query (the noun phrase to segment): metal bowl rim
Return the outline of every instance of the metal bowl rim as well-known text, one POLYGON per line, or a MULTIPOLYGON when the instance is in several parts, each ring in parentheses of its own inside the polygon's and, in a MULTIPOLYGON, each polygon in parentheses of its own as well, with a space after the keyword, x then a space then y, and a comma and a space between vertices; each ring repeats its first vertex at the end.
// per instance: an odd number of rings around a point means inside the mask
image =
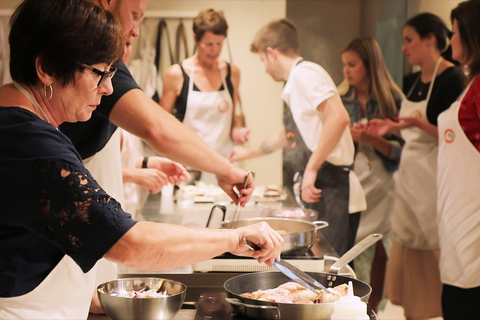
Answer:
MULTIPOLYGON (((187 287, 184 283, 174 280, 165 278, 145 277, 134 277, 130 278, 126 277, 128 278, 121 278, 108 281, 105 282, 97 286, 97 293, 103 295, 104 295, 115 298, 132 300, 133 299, 129 297, 125 297, 115 296, 100 290, 108 283, 116 282, 124 280, 138 280, 142 279, 153 280, 166 280, 170 282, 172 282, 176 284, 180 284, 183 288, 181 292, 161 297, 151 298, 147 298, 150 299, 165 299, 176 296, 181 295, 186 293, 187 287)), ((135 299, 141 301, 144 299, 135 299)))

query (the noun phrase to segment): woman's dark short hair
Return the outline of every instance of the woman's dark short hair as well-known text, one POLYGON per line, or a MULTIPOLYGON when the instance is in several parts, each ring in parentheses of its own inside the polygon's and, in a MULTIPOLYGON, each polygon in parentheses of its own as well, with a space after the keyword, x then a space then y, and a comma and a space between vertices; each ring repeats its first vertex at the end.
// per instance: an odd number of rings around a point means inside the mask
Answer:
POLYGON ((227 36, 228 25, 224 16, 221 11, 216 11, 210 8, 208 8, 200 11, 198 15, 193 19, 193 32, 195 36, 195 41, 200 41, 203 37, 206 32, 210 31, 216 35, 220 35, 227 36))
POLYGON ((409 19, 405 24, 405 26, 409 26, 415 29, 415 30, 419 35, 421 39, 426 39, 431 33, 435 36, 437 45, 436 46, 441 53, 444 58, 452 62, 451 54, 451 50, 448 41, 451 36, 451 31, 447 27, 441 18, 434 14, 430 13, 421 13, 409 19))
POLYGON ((75 73, 83 68, 76 63, 79 62, 87 64, 112 63, 120 59, 124 48, 124 42, 120 25, 111 13, 85 0, 25 0, 17 7, 10 20, 11 29, 9 37, 10 51, 10 71, 12 79, 17 82, 34 85, 38 79, 35 67, 35 61, 38 57, 43 68, 48 74, 61 80, 63 85, 74 83, 75 73))
POLYGON ((451 23, 455 20, 457 21, 458 30, 463 50, 468 62, 469 74, 468 78, 471 79, 480 74, 480 1, 470 0, 472 1, 461 2, 451 13, 451 23))

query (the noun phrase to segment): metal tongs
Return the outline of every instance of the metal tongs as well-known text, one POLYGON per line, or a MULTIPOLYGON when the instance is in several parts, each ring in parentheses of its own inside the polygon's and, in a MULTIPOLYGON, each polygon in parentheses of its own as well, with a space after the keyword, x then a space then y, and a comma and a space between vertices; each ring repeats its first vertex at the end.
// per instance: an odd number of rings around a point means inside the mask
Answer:
MULTIPOLYGON (((280 271, 289 278, 303 286, 312 291, 324 290, 328 290, 327 288, 315 279, 286 261, 281 259, 279 262, 273 261, 272 264, 280 271)), ((262 248, 256 244, 245 238, 244 237, 243 242, 245 246, 254 251, 260 250, 262 248)))
MULTIPOLYGON (((230 229, 235 229, 237 225, 239 217, 239 214, 241 210, 240 201, 239 201, 237 205, 233 216, 232 221, 230 224, 230 229)), ((249 177, 251 173, 251 171, 248 171, 246 177, 245 176, 244 188, 246 188, 248 184, 249 177)), ((242 195, 239 190, 238 192, 240 198, 242 195)))
MULTIPOLYGON (((328 289, 318 281, 309 275, 284 260, 280 260, 279 262, 273 261, 272 264, 280 271, 289 278, 294 281, 313 291, 324 290, 330 291, 328 289)), ((338 274, 341 269, 366 249, 383 238, 383 234, 371 234, 358 243, 348 251, 331 266, 327 272, 338 274)), ((244 245, 255 251, 262 248, 247 239, 243 239, 244 245)))

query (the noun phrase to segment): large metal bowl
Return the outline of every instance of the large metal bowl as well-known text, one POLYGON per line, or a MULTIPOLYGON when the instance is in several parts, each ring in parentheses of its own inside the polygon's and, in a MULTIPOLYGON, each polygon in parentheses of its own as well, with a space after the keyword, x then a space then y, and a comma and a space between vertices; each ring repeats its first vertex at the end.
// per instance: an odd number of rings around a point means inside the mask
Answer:
POLYGON ((158 278, 124 278, 110 281, 99 285, 97 289, 98 294, 101 305, 107 316, 113 320, 145 320, 143 319, 167 320, 171 319, 177 314, 181 307, 185 298, 187 288, 185 284, 173 280, 158 278), (147 286, 151 289, 157 289, 160 287, 162 292, 166 290, 168 296, 155 298, 134 298, 120 297, 117 295, 134 290, 138 291, 147 286))

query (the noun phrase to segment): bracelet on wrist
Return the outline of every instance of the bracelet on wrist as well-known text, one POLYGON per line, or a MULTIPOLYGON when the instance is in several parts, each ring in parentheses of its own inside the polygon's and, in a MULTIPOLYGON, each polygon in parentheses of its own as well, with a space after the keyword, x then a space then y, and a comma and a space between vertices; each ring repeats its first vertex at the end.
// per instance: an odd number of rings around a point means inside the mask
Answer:
POLYGON ((148 168, 148 157, 144 157, 142 164, 142 168, 148 168))

